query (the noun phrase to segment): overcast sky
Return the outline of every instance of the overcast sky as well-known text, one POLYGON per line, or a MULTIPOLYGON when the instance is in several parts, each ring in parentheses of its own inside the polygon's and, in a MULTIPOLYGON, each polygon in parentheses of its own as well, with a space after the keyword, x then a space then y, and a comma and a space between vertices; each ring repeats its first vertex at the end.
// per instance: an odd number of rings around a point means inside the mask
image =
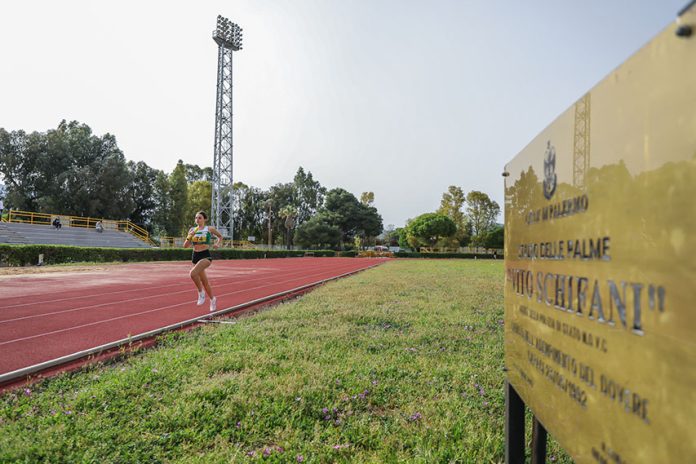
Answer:
POLYGON ((403 225, 406 219, 435 210, 448 185, 486 192, 503 206, 502 170, 505 164, 567 107, 671 22, 687 0, 496 1, 332 0, 141 1, 4 1, 0 6, 0 128, 46 131, 65 119, 87 123, 96 134, 113 133, 127 158, 170 172, 178 159, 204 166, 212 166, 217 46, 210 37, 219 13, 244 28, 244 49, 234 55, 234 97, 235 179, 262 188, 290 180, 301 165, 327 188, 343 187, 357 195, 372 190, 385 224, 403 225))

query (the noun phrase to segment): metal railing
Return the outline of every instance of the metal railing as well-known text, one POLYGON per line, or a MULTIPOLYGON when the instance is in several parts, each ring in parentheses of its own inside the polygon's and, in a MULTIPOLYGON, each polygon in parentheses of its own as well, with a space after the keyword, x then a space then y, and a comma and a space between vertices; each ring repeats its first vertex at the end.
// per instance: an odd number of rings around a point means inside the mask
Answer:
MULTIPOLYGON (((163 236, 159 238, 160 244, 160 248, 183 248, 185 237, 177 237, 163 236)), ((252 249, 256 248, 252 242, 246 241, 234 241, 226 239, 220 243, 220 248, 252 249)))
POLYGON ((498 256, 503 256, 504 251, 503 249, 479 247, 419 247, 417 252, 424 253, 461 253, 484 254, 491 254, 495 251, 498 256))
POLYGON ((58 218, 62 226, 71 227, 96 229, 96 223, 101 222, 104 230, 115 230, 129 233, 139 239, 150 245, 154 245, 147 230, 135 224, 128 220, 112 220, 101 218, 97 218, 35 212, 16 210, 11 209, 7 216, 7 222, 12 223, 19 223, 51 226, 54 220, 58 218))

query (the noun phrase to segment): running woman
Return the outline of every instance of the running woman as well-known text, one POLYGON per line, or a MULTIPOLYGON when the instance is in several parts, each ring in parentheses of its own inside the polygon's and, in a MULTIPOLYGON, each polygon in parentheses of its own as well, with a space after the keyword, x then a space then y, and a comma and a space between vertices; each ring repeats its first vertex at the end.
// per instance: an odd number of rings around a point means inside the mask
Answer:
POLYGON ((203 305, 205 301, 206 292, 210 300, 210 312, 216 311, 216 297, 214 297, 205 270, 212 264, 212 258, 209 249, 211 245, 212 235, 216 236, 215 244, 212 244, 213 248, 218 248, 223 237, 218 230, 205 224, 207 220, 206 212, 200 211, 195 215, 195 221, 197 225, 189 230, 184 246, 186 248, 193 246, 192 262, 194 266, 190 272, 190 276, 194 283, 198 291, 198 296, 197 305, 203 305))

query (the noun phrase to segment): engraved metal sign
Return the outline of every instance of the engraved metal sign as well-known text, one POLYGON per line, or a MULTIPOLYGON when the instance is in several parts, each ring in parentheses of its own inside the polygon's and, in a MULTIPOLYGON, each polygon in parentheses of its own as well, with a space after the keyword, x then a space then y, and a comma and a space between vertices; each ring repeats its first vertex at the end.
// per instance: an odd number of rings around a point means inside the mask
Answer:
MULTIPOLYGON (((580 463, 696 462, 696 38, 674 34, 679 25, 671 25, 591 90, 549 126, 506 166, 505 193, 505 358, 509 383, 553 437, 580 463)), ((696 25, 696 6, 681 14, 680 23, 696 25)))

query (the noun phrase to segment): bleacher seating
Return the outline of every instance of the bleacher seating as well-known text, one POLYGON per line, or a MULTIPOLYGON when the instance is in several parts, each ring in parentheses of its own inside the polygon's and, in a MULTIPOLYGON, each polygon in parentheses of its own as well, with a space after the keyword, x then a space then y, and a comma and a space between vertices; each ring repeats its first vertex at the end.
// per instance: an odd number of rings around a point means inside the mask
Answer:
POLYGON ((148 244, 129 233, 115 230, 104 230, 101 234, 92 228, 68 227, 64 226, 58 230, 51 226, 46 225, 0 222, 0 243, 19 244, 43 244, 70 245, 88 247, 139 248, 150 248, 148 244))

